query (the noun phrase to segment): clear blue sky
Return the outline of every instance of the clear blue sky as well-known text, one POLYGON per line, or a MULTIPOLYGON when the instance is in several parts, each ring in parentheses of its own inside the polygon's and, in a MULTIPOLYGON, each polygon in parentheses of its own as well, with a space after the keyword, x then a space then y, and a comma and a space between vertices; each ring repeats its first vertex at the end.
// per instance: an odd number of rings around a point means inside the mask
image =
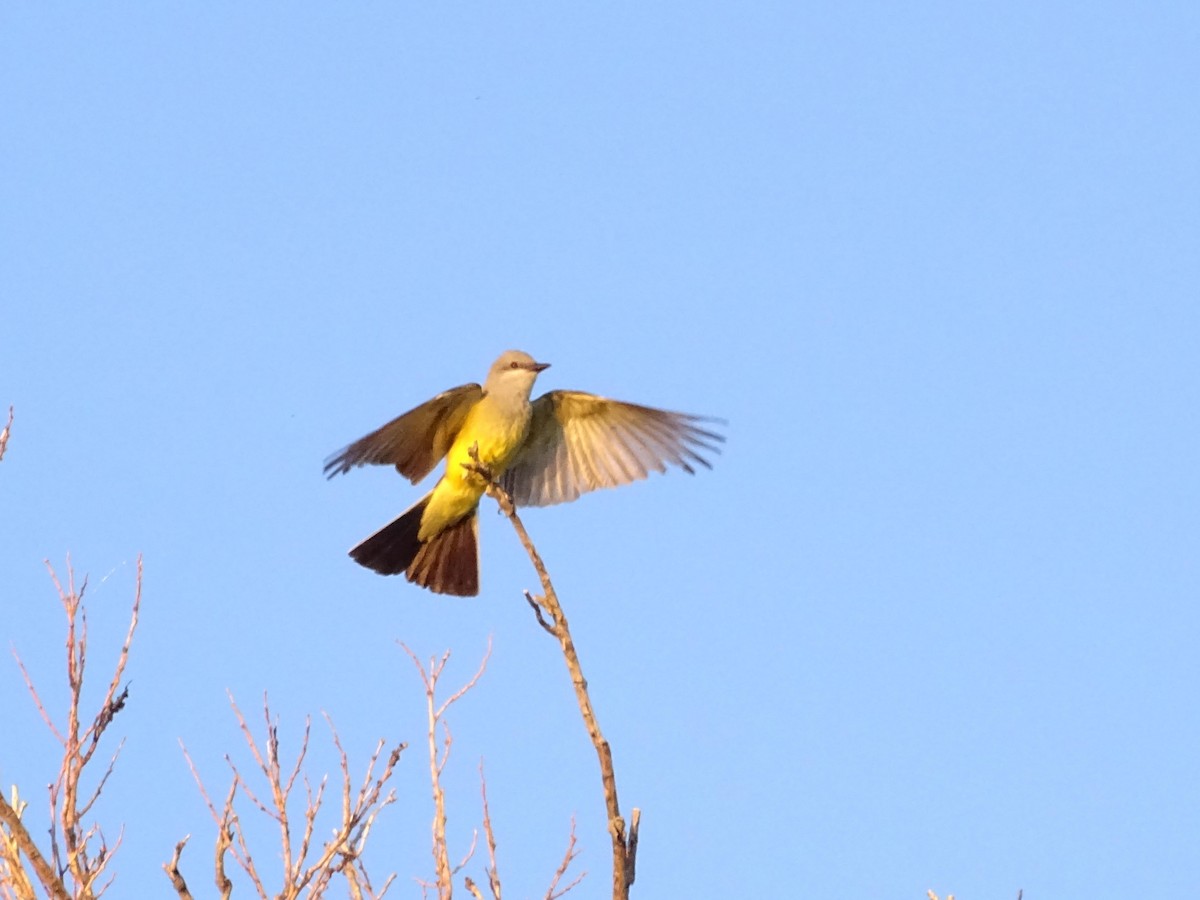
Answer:
MULTIPOLYGON (((481 378, 498 352, 516 346, 552 363, 538 388, 570 388, 728 419, 728 446, 712 472, 664 477, 529 514, 526 521, 557 580, 614 753, 623 805, 645 810, 636 897, 922 897, 929 887, 965 899, 1193 896, 1200 887, 1200 466, 1200 6, 1183 3, 182 4, 4 8, 0 16, 0 402, 18 415, 0 477, 0 636, 19 651, 53 701, 62 701, 62 619, 42 559, 89 574, 95 677, 106 678, 132 593, 135 557, 145 554, 144 619, 131 662, 132 700, 113 728, 127 745, 98 813, 111 831, 126 822, 113 898, 168 893, 160 868, 178 837, 193 833, 184 868, 198 893, 208 891, 212 828, 177 747, 182 738, 213 785, 224 788, 224 752, 248 764, 224 692, 252 710, 268 689, 292 748, 306 713, 328 712, 359 760, 380 736, 412 742, 376 840, 373 872, 398 871, 404 897, 429 870, 421 689, 397 639, 426 656, 452 648, 451 682, 469 677, 491 634, 496 650, 482 687, 454 711, 450 835, 460 853, 478 816, 474 766, 486 756, 507 894, 541 897, 577 813, 587 898, 605 896, 609 858, 596 766, 556 647, 535 625, 519 592, 536 581, 510 529, 490 511, 483 516, 483 596, 442 599, 354 566, 344 551, 408 505, 419 491, 384 468, 323 480, 324 456, 444 388, 481 378)), ((11 664, 0 664, 0 786, 19 783, 40 822, 55 752, 11 664)), ((318 723, 313 766, 332 765, 318 723)))

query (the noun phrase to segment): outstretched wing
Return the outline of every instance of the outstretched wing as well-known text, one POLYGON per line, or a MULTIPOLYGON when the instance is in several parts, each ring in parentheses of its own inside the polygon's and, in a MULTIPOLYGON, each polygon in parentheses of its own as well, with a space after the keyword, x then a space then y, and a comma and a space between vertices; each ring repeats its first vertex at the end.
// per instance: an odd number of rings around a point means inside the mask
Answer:
POLYGON ((701 452, 719 453, 724 437, 700 425, 718 420, 624 403, 582 392, 552 391, 535 400, 528 439, 499 480, 518 505, 542 506, 571 501, 586 492, 604 487, 615 487, 646 478, 650 470, 665 472, 668 462, 693 474, 693 463, 712 468, 701 452))
POLYGON ((402 415, 375 431, 349 445, 326 460, 324 471, 328 479, 364 464, 394 465, 399 472, 415 484, 424 478, 448 452, 469 411, 482 396, 482 387, 473 383, 451 389, 402 415))

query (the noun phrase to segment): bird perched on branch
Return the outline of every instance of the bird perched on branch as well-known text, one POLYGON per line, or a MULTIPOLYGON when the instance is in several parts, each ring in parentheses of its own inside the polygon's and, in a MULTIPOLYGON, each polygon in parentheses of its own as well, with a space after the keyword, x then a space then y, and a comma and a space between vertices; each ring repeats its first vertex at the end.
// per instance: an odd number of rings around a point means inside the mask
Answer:
POLYGON ((513 349, 494 361, 483 386, 473 383, 451 389, 404 414, 331 456, 323 467, 328 478, 364 464, 392 465, 416 485, 446 457, 446 470, 433 489, 392 522, 354 547, 349 554, 359 564, 385 575, 404 573, 408 580, 437 593, 471 596, 478 594, 477 508, 487 486, 475 463, 489 470, 518 506, 542 506, 571 501, 586 491, 626 484, 646 478, 650 470, 665 471, 668 462, 692 473, 694 464, 712 468, 701 452, 717 453, 724 437, 700 425, 717 420, 625 403, 576 391, 551 391, 530 402, 535 377, 549 366, 513 349))

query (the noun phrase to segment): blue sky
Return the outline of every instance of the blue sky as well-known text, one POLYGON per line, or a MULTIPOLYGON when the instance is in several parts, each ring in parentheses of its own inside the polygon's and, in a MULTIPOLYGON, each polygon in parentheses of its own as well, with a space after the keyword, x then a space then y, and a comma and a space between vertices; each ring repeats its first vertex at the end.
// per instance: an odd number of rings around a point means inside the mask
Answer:
MULTIPOLYGON (((516 346, 552 363, 538 389, 569 388, 727 419, 728 444, 712 472, 664 477, 526 516, 566 606, 616 764, 623 805, 645 810, 635 897, 797 896, 1013 898, 1187 896, 1200 886, 1199 570, 1200 230, 1200 13, 1193 4, 1019 3, 1001 4, 232 4, 6 9, 0 12, 0 402, 18 415, 0 474, 0 632, 51 698, 62 702, 61 613, 41 560, 88 574, 96 684, 103 682, 124 626, 138 553, 146 560, 143 619, 130 668, 131 703, 113 728, 127 743, 98 812, 110 833, 126 823, 114 898, 169 890, 158 865, 191 832, 183 869, 198 892, 208 883, 212 827, 177 746, 180 739, 220 791, 226 752, 248 765, 225 692, 253 711, 266 689, 293 748, 306 714, 327 711, 359 761, 381 736, 411 742, 376 840, 373 873, 398 872, 402 897, 429 868, 421 687, 397 640, 424 656, 454 650, 446 682, 469 678, 491 635, 495 650, 482 686, 452 711, 451 840, 461 854, 479 817, 475 767, 485 757, 507 893, 541 897, 577 814, 585 897, 605 896, 609 853, 597 772, 557 648, 534 623, 519 592, 536 581, 509 527, 489 510, 482 516, 483 595, 443 599, 356 567, 344 552, 420 495, 389 469, 322 479, 326 455, 443 389, 482 378, 498 352, 516 346)), ((39 817, 55 754, 12 664, 0 679, 0 785, 19 784, 39 817)), ((334 765, 318 718, 311 760, 318 773, 334 765)))

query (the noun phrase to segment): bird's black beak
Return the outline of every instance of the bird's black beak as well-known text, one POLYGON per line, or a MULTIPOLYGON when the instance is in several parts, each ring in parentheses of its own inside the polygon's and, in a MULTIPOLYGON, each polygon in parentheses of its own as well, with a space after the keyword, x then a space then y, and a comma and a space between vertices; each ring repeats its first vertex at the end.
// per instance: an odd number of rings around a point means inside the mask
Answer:
POLYGON ((550 367, 550 363, 535 363, 530 366, 530 369, 536 373, 539 373, 550 367))

